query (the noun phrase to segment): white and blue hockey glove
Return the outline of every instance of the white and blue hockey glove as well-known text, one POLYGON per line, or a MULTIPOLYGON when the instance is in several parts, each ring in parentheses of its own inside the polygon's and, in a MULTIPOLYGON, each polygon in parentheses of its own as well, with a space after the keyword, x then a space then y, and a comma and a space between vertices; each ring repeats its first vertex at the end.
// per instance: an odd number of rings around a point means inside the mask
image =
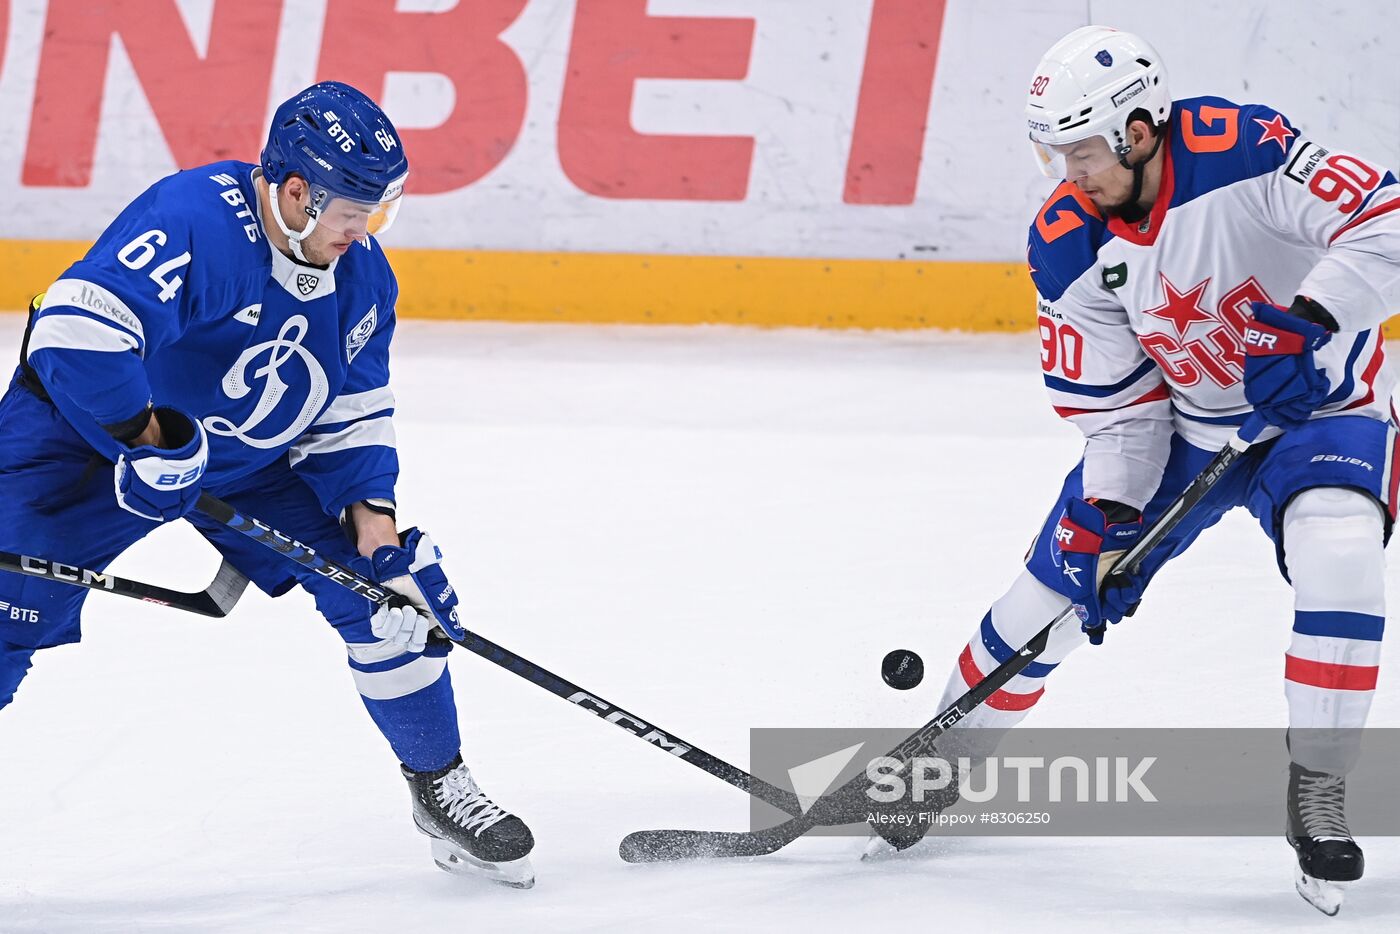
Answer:
POLYGON ((381 605, 371 619, 371 630, 376 637, 407 648, 411 652, 423 652, 432 627, 437 626, 456 642, 466 637, 456 610, 458 599, 441 566, 442 554, 427 535, 415 527, 401 533, 401 546, 385 545, 378 547, 370 558, 360 557, 351 562, 351 567, 378 584, 405 597, 410 603, 406 606, 381 605))
POLYGON ((197 420, 177 409, 162 406, 154 408, 153 415, 160 426, 162 439, 169 447, 159 448, 152 445, 141 445, 119 454, 114 473, 115 494, 121 508, 147 519, 158 522, 177 519, 193 509, 200 495, 202 478, 207 467, 208 445, 204 430, 197 420))
POLYGON ((1327 344, 1337 327, 1335 319, 1319 304, 1300 296, 1289 309, 1261 302, 1251 303, 1253 317, 1244 331, 1246 350, 1243 382, 1246 399, 1268 423, 1286 430, 1302 425, 1324 401, 1331 388, 1327 376, 1314 362, 1314 352, 1327 344))
POLYGON ((1116 560, 1136 542, 1142 530, 1142 518, 1138 511, 1122 504, 1103 501, 1090 502, 1079 498, 1069 498, 1055 530, 1055 546, 1062 573, 1059 592, 1068 597, 1081 623, 1081 628, 1095 645, 1102 644, 1107 625, 1116 623, 1131 612, 1141 598, 1144 581, 1129 579, 1104 588, 1104 581, 1116 560))

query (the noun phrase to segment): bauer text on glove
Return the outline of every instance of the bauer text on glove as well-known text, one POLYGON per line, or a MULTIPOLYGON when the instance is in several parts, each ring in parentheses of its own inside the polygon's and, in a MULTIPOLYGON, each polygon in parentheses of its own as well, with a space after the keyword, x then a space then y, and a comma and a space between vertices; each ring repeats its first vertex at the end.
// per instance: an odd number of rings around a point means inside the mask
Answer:
POLYGON ((197 420, 177 409, 157 406, 151 413, 159 426, 162 447, 145 444, 123 451, 118 457, 114 473, 115 494, 121 508, 153 521, 168 521, 181 517, 193 509, 200 495, 202 478, 207 467, 208 445, 204 430, 197 420))

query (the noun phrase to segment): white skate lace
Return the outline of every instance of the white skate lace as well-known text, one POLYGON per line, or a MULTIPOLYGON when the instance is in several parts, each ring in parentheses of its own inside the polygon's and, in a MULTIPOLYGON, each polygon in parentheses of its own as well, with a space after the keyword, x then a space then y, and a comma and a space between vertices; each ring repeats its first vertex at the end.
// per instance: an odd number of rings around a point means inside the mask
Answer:
POLYGON ((456 768, 435 782, 438 801, 454 822, 477 835, 510 815, 489 799, 476 784, 468 768, 464 765, 456 768))
POLYGON ((1344 778, 1325 774, 1312 775, 1304 774, 1299 778, 1299 813, 1306 833, 1315 839, 1352 840, 1344 813, 1344 778))

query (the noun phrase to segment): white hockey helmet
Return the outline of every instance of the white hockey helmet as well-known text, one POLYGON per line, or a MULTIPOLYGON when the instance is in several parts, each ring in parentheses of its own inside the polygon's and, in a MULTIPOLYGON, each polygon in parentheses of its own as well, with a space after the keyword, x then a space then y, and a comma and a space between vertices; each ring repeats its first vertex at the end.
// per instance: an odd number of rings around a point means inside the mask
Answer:
POLYGON ((1146 110, 1155 126, 1167 121, 1172 105, 1163 64, 1155 49, 1138 35, 1108 27, 1090 25, 1075 30, 1056 42, 1038 64, 1027 97, 1026 113, 1031 143, 1042 172, 1052 178, 1075 179, 1100 172, 1127 154, 1128 146, 1125 134, 1129 116, 1138 109, 1146 110))

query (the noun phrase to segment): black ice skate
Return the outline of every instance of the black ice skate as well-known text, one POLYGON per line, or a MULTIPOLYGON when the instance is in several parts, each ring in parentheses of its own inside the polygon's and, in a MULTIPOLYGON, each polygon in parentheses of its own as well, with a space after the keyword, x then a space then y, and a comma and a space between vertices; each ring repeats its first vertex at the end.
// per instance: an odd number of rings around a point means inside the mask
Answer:
POLYGON ((449 872, 482 874, 491 879, 515 888, 531 888, 534 883, 534 872, 527 855, 535 845, 531 832, 522 820, 499 807, 484 794, 459 756, 444 768, 429 772, 415 772, 405 767, 401 768, 411 788, 414 820, 420 832, 432 838, 432 852, 437 866, 449 872))
MULTIPOLYGON (((948 786, 940 790, 923 792, 922 801, 912 801, 908 791, 903 800, 871 809, 876 819, 870 822, 874 834, 869 840, 862 856, 862 861, 875 861, 887 858, 918 844, 933 827, 936 817, 959 800, 959 778, 956 766, 949 763, 952 773, 948 786)), ((912 789, 913 783, 909 782, 906 787, 912 789)))
POLYGON ((1298 856, 1297 889, 1303 898, 1329 916, 1337 914, 1342 904, 1345 890, 1338 884, 1361 879, 1364 869, 1363 853, 1351 836, 1344 814, 1345 782, 1344 777, 1307 770, 1293 762, 1290 767, 1287 838, 1298 856))

